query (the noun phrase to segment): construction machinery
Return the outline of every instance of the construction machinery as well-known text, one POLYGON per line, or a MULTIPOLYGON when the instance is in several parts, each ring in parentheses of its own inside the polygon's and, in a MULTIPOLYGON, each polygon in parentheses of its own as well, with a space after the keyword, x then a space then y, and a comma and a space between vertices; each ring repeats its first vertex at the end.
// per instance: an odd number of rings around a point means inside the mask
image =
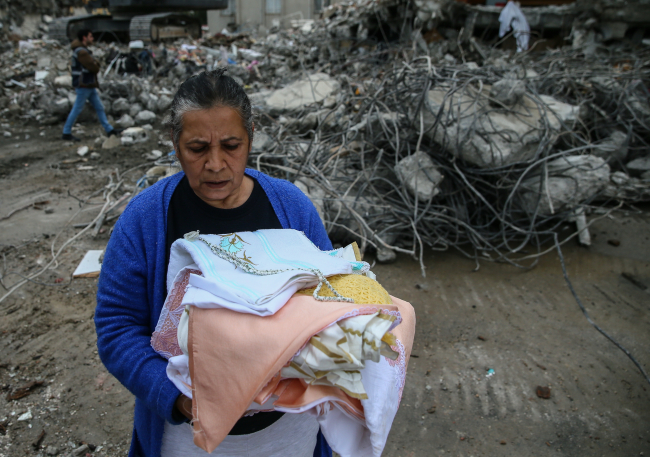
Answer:
POLYGON ((183 37, 199 38, 201 34, 201 22, 197 17, 182 13, 189 11, 200 11, 220 9, 227 9, 229 0, 99 0, 86 3, 86 10, 95 14, 72 16, 55 19, 50 25, 49 32, 50 38, 67 43, 75 38, 78 31, 82 29, 91 29, 97 40, 110 40, 124 42, 135 40, 141 40, 145 42, 158 42, 162 40, 183 37))

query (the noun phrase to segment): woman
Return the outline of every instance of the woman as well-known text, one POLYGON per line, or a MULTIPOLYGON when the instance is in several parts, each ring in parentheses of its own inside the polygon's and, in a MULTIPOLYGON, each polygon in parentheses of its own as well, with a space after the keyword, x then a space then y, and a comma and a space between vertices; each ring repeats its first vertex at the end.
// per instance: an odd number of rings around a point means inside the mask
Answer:
MULTIPOLYGON (((290 228, 302 231, 321 250, 333 249, 316 210, 307 197, 294 185, 245 168, 252 143, 254 127, 249 99, 238 84, 220 69, 193 76, 182 84, 174 98, 167 124, 183 172, 157 183, 134 198, 116 224, 106 250, 99 282, 95 317, 99 354, 109 371, 136 396, 133 437, 129 456, 209 455, 192 444, 190 399, 182 395, 166 375, 167 361, 151 349, 150 341, 166 296, 167 268, 171 244, 186 233, 194 230, 216 234, 279 228, 290 228)), ((313 419, 269 411, 240 419, 224 442, 212 455, 262 455, 331 456, 331 451, 313 419), (287 442, 294 451, 287 453, 287 442)))

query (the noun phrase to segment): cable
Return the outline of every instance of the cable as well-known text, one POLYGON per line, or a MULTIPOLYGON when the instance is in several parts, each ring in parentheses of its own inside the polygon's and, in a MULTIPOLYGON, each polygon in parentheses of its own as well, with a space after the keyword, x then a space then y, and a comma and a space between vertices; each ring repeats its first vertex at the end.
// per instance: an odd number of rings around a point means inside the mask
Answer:
POLYGON ((554 238, 555 244, 560 261, 564 278, 573 296, 583 313, 589 323, 597 330, 608 339, 617 347, 626 354, 639 370, 649 384, 650 384, 650 378, 644 369, 641 365, 628 350, 619 343, 611 336, 596 324, 592 320, 582 302, 576 292, 568 276, 563 255, 557 235, 555 235, 554 238))

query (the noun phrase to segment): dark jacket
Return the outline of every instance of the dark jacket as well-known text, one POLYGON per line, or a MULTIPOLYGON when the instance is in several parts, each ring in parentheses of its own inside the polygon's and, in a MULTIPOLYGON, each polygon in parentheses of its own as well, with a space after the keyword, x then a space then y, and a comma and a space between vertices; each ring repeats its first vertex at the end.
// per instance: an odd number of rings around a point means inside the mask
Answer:
POLYGON ((86 48, 82 44, 80 40, 76 39, 71 43, 73 53, 72 58, 72 73, 73 87, 78 88, 95 88, 99 87, 97 75, 100 69, 99 63, 92 57, 92 53, 86 48))

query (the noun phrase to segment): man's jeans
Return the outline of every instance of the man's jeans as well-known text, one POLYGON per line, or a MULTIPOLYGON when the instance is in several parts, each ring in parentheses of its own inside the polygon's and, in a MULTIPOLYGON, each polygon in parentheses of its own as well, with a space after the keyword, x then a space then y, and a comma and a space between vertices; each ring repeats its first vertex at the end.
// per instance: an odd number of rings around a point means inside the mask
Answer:
POLYGON ((71 134, 72 127, 80 113, 81 113, 85 104, 86 100, 89 100, 96 112, 99 120, 106 133, 109 133, 114 129, 108 122, 104 107, 95 88, 75 88, 76 94, 76 100, 68 117, 63 129, 63 134, 71 134))

